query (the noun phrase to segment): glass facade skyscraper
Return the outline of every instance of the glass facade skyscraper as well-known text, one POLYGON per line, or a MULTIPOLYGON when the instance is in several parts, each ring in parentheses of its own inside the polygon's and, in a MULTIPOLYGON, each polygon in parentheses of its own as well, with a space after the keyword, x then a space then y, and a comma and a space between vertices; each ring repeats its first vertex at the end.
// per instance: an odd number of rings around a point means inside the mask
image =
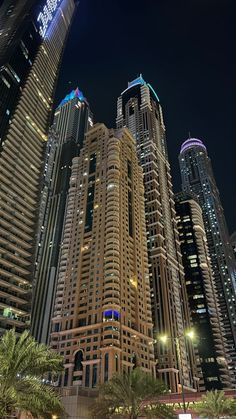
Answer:
POLYGON ((200 379, 200 390, 205 390, 228 388, 232 385, 230 373, 228 366, 229 361, 227 343, 222 326, 222 317, 219 308, 213 273, 212 271, 202 213, 200 205, 197 203, 194 194, 180 193, 175 195, 177 220, 185 275, 185 280, 189 305, 194 329, 196 335, 195 344, 197 346, 199 357, 199 364, 202 374, 202 379, 200 379))
POLYGON ((36 268, 34 276, 34 283, 32 323, 32 331, 36 339, 41 342, 48 343, 53 300, 54 295, 58 261, 61 243, 61 239, 72 164, 72 159, 78 155, 83 145, 85 132, 92 126, 92 115, 87 101, 82 92, 78 88, 74 90, 63 99, 55 111, 53 124, 51 128, 47 145, 45 171, 43 185, 41 193, 41 202, 39 216, 36 268))
POLYGON ((157 341, 156 347, 158 364, 157 369, 159 375, 173 392, 179 391, 181 377, 183 373, 183 385, 189 389, 197 387, 195 358, 192 347, 187 342, 184 336, 185 329, 190 327, 190 318, 187 300, 176 220, 171 177, 166 144, 165 129, 160 101, 152 86, 140 76, 128 84, 128 88, 123 91, 118 99, 117 106, 117 128, 127 127, 134 137, 140 165, 142 166, 144 174, 145 202, 145 213, 148 236, 147 235, 151 281, 152 310, 154 325, 154 336, 157 341), (178 360, 178 349, 175 343, 175 338, 179 339, 182 365, 181 372, 178 360), (159 339, 163 334, 169 337, 168 343, 165 347, 159 339))
MULTIPOLYGON (((4 135, 1 140, 0 159, 0 273, 1 277, 0 298, 0 333, 14 326, 19 333, 29 324, 31 296, 36 249, 36 235, 39 204, 45 149, 54 94, 60 63, 72 17, 75 10, 74 0, 62 0, 54 1, 48 0, 43 3, 43 8, 34 23, 37 33, 41 38, 39 47, 30 66, 30 70, 22 86, 7 129, 3 123, 4 135)), ((27 2, 15 2, 12 7, 21 5, 25 6, 27 2)), ((19 42, 26 54, 27 45, 19 42)), ((11 82, 8 78, 9 88, 11 90, 11 82)), ((16 67, 14 67, 13 77, 15 77, 16 67)))
POLYGON ((209 251, 216 289, 218 302, 219 301, 225 337, 226 337, 232 362, 231 368, 235 378, 236 372, 235 368, 236 356, 236 310, 235 299, 236 265, 222 206, 218 189, 215 180, 210 159, 205 146, 202 141, 198 139, 190 138, 183 143, 180 151, 179 160, 182 182, 182 189, 186 192, 191 192, 195 194, 201 207, 206 233, 209 251))
POLYGON ((36 17, 38 8, 35 5, 35 0, 23 0, 19 1, 11 0, 5 0, 0 8, 0 147, 8 128, 22 88, 30 71, 32 64, 42 40, 40 35, 36 17))

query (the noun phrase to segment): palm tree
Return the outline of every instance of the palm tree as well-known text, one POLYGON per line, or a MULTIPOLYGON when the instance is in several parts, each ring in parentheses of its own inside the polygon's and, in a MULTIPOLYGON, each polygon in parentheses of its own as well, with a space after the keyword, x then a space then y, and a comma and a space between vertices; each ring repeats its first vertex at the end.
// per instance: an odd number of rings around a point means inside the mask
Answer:
POLYGON ((19 338, 13 329, 6 332, 0 339, 0 419, 10 418, 17 411, 28 412, 35 416, 50 414, 55 413, 57 414, 63 411, 62 405, 60 400, 54 389, 48 384, 46 378, 49 374, 54 375, 63 370, 62 357, 42 344, 38 344, 28 331, 23 332, 19 338))
POLYGON ((198 415, 203 418, 214 419, 219 419, 223 417, 226 418, 235 417, 236 413, 236 401, 232 399, 229 399, 225 397, 224 391, 220 391, 214 390, 216 391, 210 391, 206 393, 206 394, 202 396, 202 401, 194 409, 198 415))
POLYGON ((173 417, 173 410, 158 401, 159 396, 164 393, 165 389, 164 385, 159 381, 155 379, 151 376, 143 372, 140 368, 132 370, 131 374, 126 374, 114 375, 109 382, 105 383, 100 387, 99 396, 97 400, 92 407, 92 419, 108 419, 119 418, 136 419, 141 416, 145 416, 148 418, 153 418, 157 417, 160 419, 173 417))

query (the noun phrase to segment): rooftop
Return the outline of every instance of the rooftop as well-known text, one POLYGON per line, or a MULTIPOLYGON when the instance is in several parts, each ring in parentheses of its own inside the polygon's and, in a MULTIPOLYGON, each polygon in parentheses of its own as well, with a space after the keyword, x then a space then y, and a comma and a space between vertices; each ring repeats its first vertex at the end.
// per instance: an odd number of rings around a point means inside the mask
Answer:
POLYGON ((147 86, 148 86, 150 90, 151 90, 155 97, 158 102, 160 102, 159 98, 157 94, 149 82, 148 84, 143 78, 141 73, 137 78, 130 82, 128 82, 128 88, 124 90, 121 94, 122 95, 131 88, 138 85, 147 86))
POLYGON ((206 148, 202 141, 199 139, 194 138, 190 138, 184 142, 181 147, 180 154, 184 152, 189 149, 196 147, 200 147, 204 149, 206 152, 206 148))
POLYGON ((83 102, 86 101, 86 100, 82 92, 83 91, 80 91, 78 87, 74 90, 73 90, 68 94, 66 96, 60 103, 58 107, 60 107, 64 105, 70 101, 76 98, 83 102))

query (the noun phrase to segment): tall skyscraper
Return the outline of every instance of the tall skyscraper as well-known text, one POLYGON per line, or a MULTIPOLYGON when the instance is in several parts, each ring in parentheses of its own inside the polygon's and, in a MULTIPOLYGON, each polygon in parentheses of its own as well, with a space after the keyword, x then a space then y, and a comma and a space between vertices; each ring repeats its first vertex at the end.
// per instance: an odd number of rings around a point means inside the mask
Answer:
POLYGON ((236 267, 233 252, 228 233, 227 227, 219 194, 214 177, 210 159, 205 146, 200 139, 190 138, 182 144, 179 159, 181 174, 183 191, 192 192, 196 195, 202 210, 212 268, 216 287, 217 296, 220 306, 224 328, 225 336, 229 345, 230 353, 233 363, 231 366, 235 377, 236 373, 235 364, 236 366, 236 328, 235 279, 236 267))
POLYGON ((0 8, 0 149, 17 103, 21 90, 24 85, 41 42, 41 38, 37 24, 37 13, 38 7, 35 6, 35 0, 23 0, 19 1, 11 0, 5 0, 0 8))
MULTIPOLYGON (((102 124, 97 124, 86 133, 84 146, 79 156, 73 159, 72 170, 60 256, 51 341, 52 347, 64 355, 65 365, 65 372, 61 383, 62 387, 79 387, 91 389, 108 380, 116 372, 129 371, 135 366, 139 366, 149 373, 153 373, 155 366, 154 360, 150 292, 144 209, 143 175, 137 159, 134 140, 127 129, 109 130, 102 124)), ((66 394, 71 394, 67 389, 66 394)))
POLYGON ((230 372, 228 368, 228 362, 227 345, 222 326, 222 319, 216 295, 214 280, 209 254, 206 235, 203 221, 201 208, 194 198, 193 194, 180 193, 175 196, 176 206, 177 222, 180 238, 181 248, 189 306, 196 336, 196 343, 200 360, 200 365, 203 376, 203 382, 200 381, 200 389, 207 389, 205 390, 228 388, 231 386, 231 381, 230 372))
POLYGON ((31 292, 36 249, 35 250, 38 209, 41 189, 40 185, 43 169, 44 152, 56 80, 67 35, 75 8, 74 0, 55 1, 47 0, 35 23, 41 38, 41 43, 21 92, 7 132, 2 139, 0 153, 0 273, 1 277, 0 300, 0 332, 14 326, 19 333, 28 325, 30 310, 31 292))
POLYGON ((35 287, 33 295, 32 332, 36 339, 41 342, 47 343, 49 337, 51 316, 59 254, 66 202, 68 193, 72 162, 73 157, 78 156, 83 144, 85 132, 92 126, 92 115, 90 111, 88 103, 82 92, 77 88, 65 97, 55 111, 53 124, 51 128, 46 151, 47 160, 45 166, 45 173, 41 196, 41 202, 39 214, 38 236, 36 264, 36 269, 34 277, 35 287))
POLYGON ((144 172, 145 202, 145 210, 148 239, 149 262, 151 266, 151 290, 153 318, 155 329, 154 336, 157 340, 157 354, 159 375, 173 392, 178 392, 182 374, 184 387, 191 388, 196 388, 194 355, 191 345, 188 345, 184 336, 186 328, 190 327, 190 320, 186 292, 175 213, 174 201, 169 164, 166 147, 165 130, 160 102, 156 93, 150 84, 145 82, 142 75, 128 84, 128 88, 122 92, 117 105, 117 128, 126 126, 130 131, 135 139, 138 157, 144 172), (178 361, 178 349, 175 338, 180 338, 181 368, 178 361), (160 340, 162 334, 169 336, 168 344, 165 348, 160 340))

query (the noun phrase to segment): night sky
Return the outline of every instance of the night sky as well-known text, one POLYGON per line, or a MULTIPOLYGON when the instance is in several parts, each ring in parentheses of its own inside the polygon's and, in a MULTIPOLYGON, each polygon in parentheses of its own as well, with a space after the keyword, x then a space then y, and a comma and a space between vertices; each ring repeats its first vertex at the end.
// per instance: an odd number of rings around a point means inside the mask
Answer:
POLYGON ((236 5, 234 0, 81 0, 75 17, 66 48, 58 85, 56 103, 60 100, 71 90, 77 86, 81 89, 88 100, 97 122, 104 122, 110 127, 115 127, 116 107, 117 96, 127 87, 127 82, 132 80, 141 72, 145 80, 151 83, 156 90, 162 104, 167 132, 167 142, 175 191, 180 190, 180 179, 178 163, 178 156, 180 145, 188 136, 189 130, 192 136, 202 139, 207 147, 212 163, 230 232, 236 230, 235 208, 236 204, 235 182, 236 176, 235 163, 236 143, 235 114, 236 88, 236 5))

